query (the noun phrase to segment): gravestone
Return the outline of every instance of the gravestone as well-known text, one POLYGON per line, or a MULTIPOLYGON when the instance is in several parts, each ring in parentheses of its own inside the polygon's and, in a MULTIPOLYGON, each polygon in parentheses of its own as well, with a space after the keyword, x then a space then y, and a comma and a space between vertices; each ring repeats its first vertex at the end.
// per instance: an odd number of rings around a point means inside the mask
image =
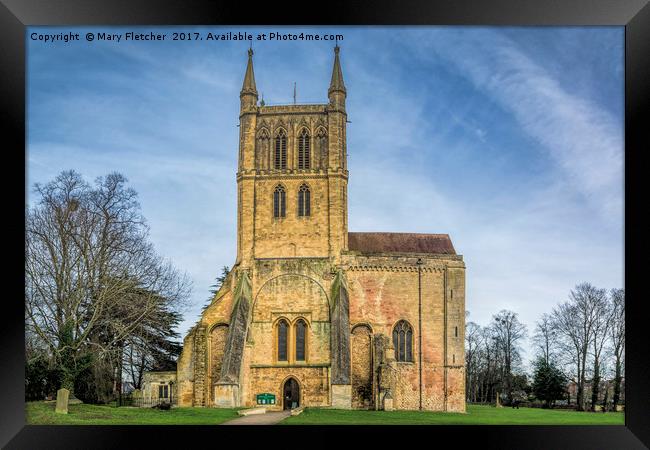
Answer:
POLYGON ((384 411, 393 411, 394 409, 394 402, 390 390, 386 390, 384 397, 384 411))
POLYGON ((70 391, 64 388, 57 390, 56 410, 55 408, 56 413, 64 414, 68 414, 68 402, 70 391))

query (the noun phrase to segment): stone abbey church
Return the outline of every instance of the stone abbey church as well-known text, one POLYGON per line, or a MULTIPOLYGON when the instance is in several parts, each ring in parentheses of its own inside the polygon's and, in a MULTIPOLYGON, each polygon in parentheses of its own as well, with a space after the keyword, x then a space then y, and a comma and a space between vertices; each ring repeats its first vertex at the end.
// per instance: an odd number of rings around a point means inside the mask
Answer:
MULTIPOLYGON (((300 406, 390 410, 465 411, 464 329, 465 311, 465 267, 447 235, 376 232, 349 232, 347 203, 346 92, 337 45, 334 50, 334 62, 327 104, 269 106, 259 103, 253 68, 252 50, 248 50, 248 61, 240 96, 241 103, 237 185, 237 260, 218 292, 184 340, 184 346, 172 384, 179 406, 249 407, 258 405, 260 394, 272 394, 276 400, 270 407, 278 409, 300 406)), ((152 382, 153 395, 163 391, 161 378, 160 386, 152 382)))

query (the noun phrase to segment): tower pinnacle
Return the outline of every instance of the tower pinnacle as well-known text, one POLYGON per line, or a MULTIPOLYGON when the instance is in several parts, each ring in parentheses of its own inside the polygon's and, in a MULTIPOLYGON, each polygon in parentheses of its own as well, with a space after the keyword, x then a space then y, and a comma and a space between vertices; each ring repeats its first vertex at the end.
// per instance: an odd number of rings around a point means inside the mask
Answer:
POLYGON ((328 93, 330 95, 335 91, 340 91, 345 95, 346 91, 344 83, 339 57, 340 48, 337 43, 334 49, 335 56, 332 74, 331 81, 328 93))
POLYGON ((252 60, 253 52, 252 48, 249 48, 248 53, 248 61, 244 79, 240 96, 247 94, 254 95, 257 99, 257 93, 252 60))

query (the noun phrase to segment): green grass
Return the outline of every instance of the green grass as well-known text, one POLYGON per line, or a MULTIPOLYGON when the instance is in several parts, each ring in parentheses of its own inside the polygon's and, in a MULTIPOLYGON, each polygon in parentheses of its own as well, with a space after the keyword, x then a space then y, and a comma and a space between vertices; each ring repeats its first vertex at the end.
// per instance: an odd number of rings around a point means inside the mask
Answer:
POLYGON ((536 408, 526 408, 514 409, 505 407, 501 408, 479 405, 468 405, 466 414, 419 411, 375 411, 343 410, 320 408, 306 408, 302 414, 285 419, 281 424, 292 425, 342 425, 346 424, 367 425, 405 425, 409 424, 434 425, 607 425, 624 425, 624 414, 620 412, 597 413, 557 410, 548 410, 536 408))
MULTIPOLYGON (((467 414, 411 411, 378 411, 342 410, 323 408, 306 408, 302 414, 285 419, 279 424, 296 425, 360 424, 377 425, 401 425, 412 424, 433 425, 437 424, 446 425, 464 424, 469 425, 624 425, 624 413, 597 413, 531 408, 511 409, 477 405, 468 405, 467 414)), ((166 411, 149 408, 117 407, 111 406, 83 404, 70 405, 68 415, 54 413, 55 402, 27 402, 26 407, 26 420, 28 424, 41 425, 59 424, 68 425, 142 425, 146 424, 159 425, 214 425, 238 417, 236 409, 200 408, 176 408, 166 411)))
POLYGON ((236 409, 198 408, 176 408, 166 411, 149 408, 119 407, 101 405, 79 404, 70 405, 68 414, 55 414, 55 402, 26 402, 26 423, 34 425, 49 425, 53 424, 70 425, 186 425, 213 425, 238 417, 236 409))

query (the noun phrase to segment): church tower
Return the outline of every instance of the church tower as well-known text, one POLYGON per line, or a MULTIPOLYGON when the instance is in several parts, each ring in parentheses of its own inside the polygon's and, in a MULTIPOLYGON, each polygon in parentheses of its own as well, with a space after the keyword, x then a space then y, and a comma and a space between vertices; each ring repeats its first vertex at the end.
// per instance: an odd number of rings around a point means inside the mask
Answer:
POLYGON ((248 50, 248 62, 241 91, 239 157, 237 180, 238 205, 237 210, 237 263, 242 268, 249 268, 255 259, 274 258, 327 258, 335 264, 340 260, 341 250, 347 249, 347 180, 346 128, 347 116, 345 108, 346 93, 339 55, 341 49, 336 45, 327 104, 293 104, 270 106, 259 103, 253 68, 253 50, 248 50))

